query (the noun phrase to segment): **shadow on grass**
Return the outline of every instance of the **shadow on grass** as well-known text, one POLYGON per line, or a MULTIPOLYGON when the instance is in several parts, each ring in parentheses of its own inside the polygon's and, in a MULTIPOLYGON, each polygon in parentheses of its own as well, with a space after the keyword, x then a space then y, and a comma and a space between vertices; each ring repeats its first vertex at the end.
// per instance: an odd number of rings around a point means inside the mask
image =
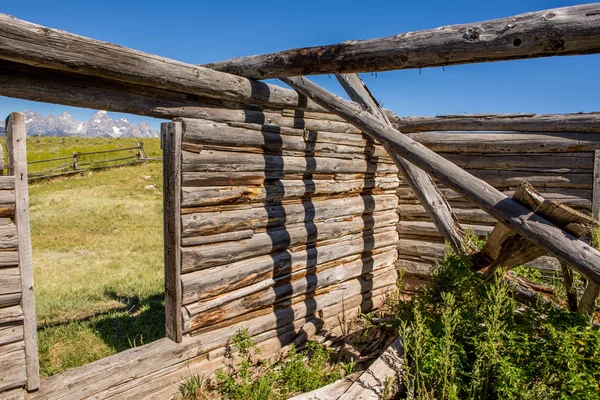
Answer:
POLYGON ((118 352, 134 347, 149 343, 159 339, 165 337, 165 321, 164 294, 157 295, 142 299, 136 296, 123 298, 111 293, 111 297, 125 305, 121 308, 102 315, 97 315, 91 325, 101 339, 111 348, 118 352))

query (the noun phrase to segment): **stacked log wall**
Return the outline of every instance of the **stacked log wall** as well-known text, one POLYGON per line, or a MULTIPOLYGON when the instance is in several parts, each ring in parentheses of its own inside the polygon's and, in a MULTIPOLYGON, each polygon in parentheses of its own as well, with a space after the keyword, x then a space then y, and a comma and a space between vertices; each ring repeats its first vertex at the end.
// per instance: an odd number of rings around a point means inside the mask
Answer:
MULTIPOLYGON (((527 180, 547 199, 554 200, 591 215, 595 180, 594 175, 595 149, 600 147, 600 133, 539 132, 427 132, 408 135, 469 172, 510 196, 522 180, 527 180)), ((400 184, 397 190, 399 201, 398 209, 399 257, 397 266, 404 274, 406 291, 417 290, 428 281, 433 267, 444 257, 446 250, 443 238, 408 185, 400 178, 400 184)), ((481 238, 490 233, 497 220, 464 199, 454 191, 436 182, 464 228, 473 232, 481 238)), ((527 265, 538 269, 547 274, 553 274, 560 269, 558 261, 554 257, 545 256, 527 265)))

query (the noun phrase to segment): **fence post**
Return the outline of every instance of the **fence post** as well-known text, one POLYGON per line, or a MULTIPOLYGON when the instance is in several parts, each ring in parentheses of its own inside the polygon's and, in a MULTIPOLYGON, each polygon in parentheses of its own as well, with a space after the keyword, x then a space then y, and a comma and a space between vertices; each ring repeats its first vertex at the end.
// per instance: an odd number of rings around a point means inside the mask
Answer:
POLYGON ((7 120, 6 129, 6 141, 8 157, 8 175, 15 176, 15 215, 14 219, 17 229, 18 251, 18 259, 21 278, 21 305, 24 317, 24 341, 27 379, 25 388, 30 391, 38 389, 40 384, 37 335, 37 328, 35 307, 31 241, 29 213, 28 182, 26 151, 26 134, 24 113, 12 113, 7 120))
POLYGON ((73 152, 73 170, 77 170, 78 169, 78 165, 80 154, 79 152, 73 152))

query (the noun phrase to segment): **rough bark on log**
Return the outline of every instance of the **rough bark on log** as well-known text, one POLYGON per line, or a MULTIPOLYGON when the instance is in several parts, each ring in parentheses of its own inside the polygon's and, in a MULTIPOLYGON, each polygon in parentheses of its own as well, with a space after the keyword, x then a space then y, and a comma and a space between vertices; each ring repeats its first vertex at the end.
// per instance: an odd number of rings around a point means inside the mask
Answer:
POLYGON ((560 114, 477 114, 416 117, 391 118, 393 125, 399 130, 405 132, 451 131, 502 131, 547 132, 600 132, 600 113, 594 112, 592 113, 560 114))
POLYGON ((505 18, 468 24, 446 26, 434 29, 400 34, 384 38, 346 42, 334 45, 295 49, 270 54, 236 58, 231 60, 207 64, 210 68, 256 79, 276 78, 318 74, 383 71, 401 69, 434 67, 477 62, 483 62, 562 55, 589 54, 600 52, 600 4, 589 4, 534 12, 505 18))
POLYGON ((450 187, 509 227, 562 260, 571 264, 581 273, 600 285, 600 252, 585 244, 578 241, 572 236, 503 194, 485 182, 474 177, 430 150, 393 129, 382 124, 359 106, 332 94, 303 78, 285 78, 283 81, 312 99, 332 112, 342 117, 375 139, 388 146, 395 152, 450 187))

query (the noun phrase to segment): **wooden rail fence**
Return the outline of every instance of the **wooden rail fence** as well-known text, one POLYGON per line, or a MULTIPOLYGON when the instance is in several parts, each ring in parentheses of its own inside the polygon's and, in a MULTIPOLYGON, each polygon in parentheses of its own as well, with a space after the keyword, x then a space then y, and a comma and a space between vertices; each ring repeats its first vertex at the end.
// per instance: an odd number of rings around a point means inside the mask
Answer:
POLYGON ((149 158, 145 152, 143 142, 138 142, 136 146, 107 150, 88 152, 73 152, 72 155, 40 160, 29 161, 27 165, 36 165, 40 164, 64 162, 43 170, 29 173, 29 181, 80 174, 86 171, 140 164, 149 161, 158 161, 163 159, 161 157, 153 158, 149 158), (113 153, 121 153, 124 152, 132 152, 122 157, 111 158, 107 159, 94 159, 94 155, 113 153))

